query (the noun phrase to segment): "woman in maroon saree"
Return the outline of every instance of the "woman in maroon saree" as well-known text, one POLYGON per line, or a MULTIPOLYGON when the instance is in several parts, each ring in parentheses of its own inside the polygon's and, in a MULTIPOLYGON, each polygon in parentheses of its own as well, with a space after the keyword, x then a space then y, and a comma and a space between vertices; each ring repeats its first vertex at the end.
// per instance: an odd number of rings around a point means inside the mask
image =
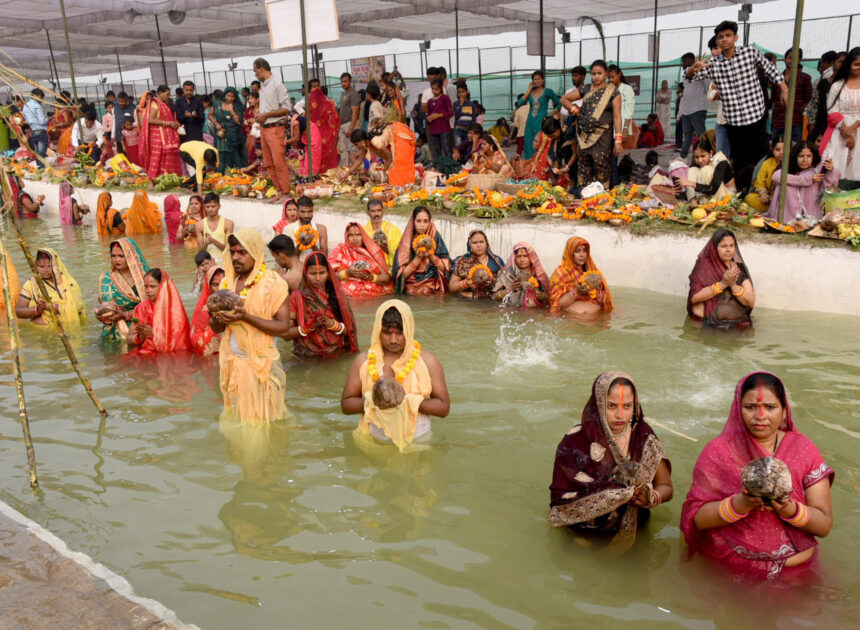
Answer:
POLYGON ((814 563, 818 537, 826 536, 833 524, 830 489, 835 473, 827 464, 811 440, 796 429, 783 385, 779 378, 767 372, 754 372, 741 379, 736 388, 730 415, 720 435, 708 443, 697 460, 693 473, 693 482, 682 509, 681 528, 691 553, 700 552, 706 557, 718 561, 733 573, 762 579, 775 580, 805 573, 814 563), (776 457, 787 465, 791 474, 792 490, 788 498, 768 506, 759 498, 750 496, 743 487, 740 474, 749 461, 768 456, 776 457))
POLYGON ((755 294, 749 273, 737 246, 735 235, 727 229, 718 229, 699 254, 694 268, 689 277, 690 285, 687 303, 687 312, 694 321, 701 322, 706 326, 720 328, 749 327, 752 322, 750 314, 755 304, 755 294))
POLYGON ((652 508, 671 499, 673 492, 671 480, 671 465, 657 436, 645 420, 636 389, 630 377, 622 372, 614 371, 601 374, 594 382, 591 396, 582 413, 582 421, 568 432, 557 447, 551 487, 551 513, 548 521, 553 527, 571 526, 577 531, 611 535, 613 546, 623 550, 634 542, 637 527, 648 520, 652 508))

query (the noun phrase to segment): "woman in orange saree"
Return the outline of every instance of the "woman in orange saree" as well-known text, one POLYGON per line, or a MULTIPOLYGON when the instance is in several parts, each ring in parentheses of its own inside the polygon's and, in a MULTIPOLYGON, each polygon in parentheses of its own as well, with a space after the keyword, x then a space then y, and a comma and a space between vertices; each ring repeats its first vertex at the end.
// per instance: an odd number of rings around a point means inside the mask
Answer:
POLYGON ((352 222, 347 225, 345 232, 345 241, 336 247, 329 258, 332 269, 340 278, 343 291, 351 298, 373 297, 392 293, 394 289, 387 263, 386 255, 376 242, 371 238, 358 222, 352 222))
POLYGON ((190 327, 186 313, 176 286, 167 274, 158 268, 153 268, 144 277, 144 288, 145 298, 134 310, 134 324, 128 329, 127 342, 137 346, 136 352, 141 355, 146 355, 187 350, 191 349, 190 327))
POLYGON ((213 266, 206 272, 206 280, 203 286, 191 320, 191 346, 194 353, 203 356, 209 356, 219 353, 220 335, 214 332, 209 325, 210 319, 209 313, 206 307, 209 297, 218 290, 225 274, 224 268, 220 266, 213 266))
POLYGON ((96 217, 97 219, 97 230, 99 235, 113 235, 125 233, 125 224, 122 216, 118 210, 112 208, 112 196, 107 192, 103 192, 98 196, 96 217))
POLYGON ((161 232, 161 215, 156 204, 150 201, 146 192, 141 189, 135 192, 131 206, 125 215, 125 234, 157 233, 161 232))
POLYGON ((319 87, 311 89, 308 99, 309 103, 308 113, 310 120, 319 128, 321 158, 318 172, 323 173, 338 166, 339 160, 337 149, 337 143, 340 125, 340 117, 335 103, 326 96, 319 87))
POLYGON ((571 237, 566 244, 561 264, 554 272, 550 281, 550 309, 553 314, 567 313, 576 316, 593 316, 602 311, 609 313, 614 308, 611 292, 604 278, 590 256, 590 245, 587 240, 579 237, 571 237))
POLYGON ((182 175, 183 171, 179 151, 181 140, 177 130, 180 125, 176 120, 172 109, 167 102, 171 90, 166 86, 160 86, 156 98, 147 92, 141 99, 139 110, 140 132, 138 150, 140 160, 148 176, 153 179, 163 174, 173 174, 182 175))
POLYGON ((387 125, 379 136, 373 138, 369 141, 376 153, 382 157, 386 164, 389 184, 393 186, 405 186, 415 183, 415 135, 404 123, 394 122, 387 125))

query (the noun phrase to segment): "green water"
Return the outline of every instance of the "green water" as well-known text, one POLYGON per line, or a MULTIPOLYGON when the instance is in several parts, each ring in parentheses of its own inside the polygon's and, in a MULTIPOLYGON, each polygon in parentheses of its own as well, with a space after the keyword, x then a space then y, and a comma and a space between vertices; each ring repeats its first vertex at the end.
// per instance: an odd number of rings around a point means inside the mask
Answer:
MULTIPOLYGON (((0 447, 1 498, 87 554, 128 578, 139 594, 158 599, 200 628, 516 628, 607 627, 740 628, 847 627, 860 615, 858 483, 857 447, 860 443, 860 327, 854 317, 758 310, 755 330, 744 336, 685 330, 682 300, 645 291, 616 289, 617 308, 608 327, 593 328, 540 315, 501 315, 491 306, 457 300, 412 300, 419 341, 443 361, 451 393, 452 415, 434 422, 431 450, 405 455, 364 453, 352 440, 357 418, 342 415, 338 401, 350 359, 319 365, 287 365, 289 417, 281 428, 250 441, 226 440, 218 424, 217 366, 168 360, 153 364, 125 360, 101 344, 94 323, 78 341, 80 356, 110 416, 101 422, 67 366, 60 343, 25 325, 23 334, 26 388, 43 496, 30 493, 6 354, 2 356, 0 447), (699 562, 683 563, 678 520, 696 455, 725 422, 736 380, 755 368, 771 369, 786 380, 799 428, 813 439, 837 474, 834 489, 835 527, 821 545, 822 584, 803 591, 731 588, 699 562), (626 370, 637 380, 647 416, 700 440, 695 444, 657 429, 673 462, 674 500, 656 510, 630 554, 612 559, 601 546, 547 526, 550 477, 556 443, 579 417, 595 375, 611 367, 626 370)), ((28 223, 31 241, 57 247, 83 287, 92 308, 99 274, 108 263, 106 250, 90 228, 51 228, 38 221, 28 223)), ((183 247, 168 247, 159 236, 138 239, 150 262, 170 270, 191 309, 191 255, 183 247)), ((361 303, 354 306, 364 347, 376 304, 361 303)))

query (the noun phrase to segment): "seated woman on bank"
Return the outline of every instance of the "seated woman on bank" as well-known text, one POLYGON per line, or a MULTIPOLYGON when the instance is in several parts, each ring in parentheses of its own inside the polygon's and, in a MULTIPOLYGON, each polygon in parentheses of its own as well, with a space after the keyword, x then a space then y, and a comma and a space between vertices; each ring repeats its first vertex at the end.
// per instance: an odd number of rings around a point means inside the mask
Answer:
POLYGON ((712 143, 706 138, 702 138, 696 144, 693 155, 693 163, 686 177, 678 178, 675 191, 679 197, 683 197, 695 203, 703 204, 732 195, 735 191, 731 164, 722 152, 716 152, 712 143))
POLYGON ((470 232, 467 239, 467 253, 455 259, 452 264, 448 285, 449 292, 471 299, 490 299, 496 278, 504 267, 504 263, 502 259, 491 251, 486 234, 481 230, 477 229, 470 232))
POLYGON ((112 207, 112 196, 107 192, 103 192, 99 194, 97 202, 97 231, 99 235, 114 235, 123 234, 126 228, 122 214, 117 210, 112 207))
POLYGON ((144 276, 149 270, 149 266, 136 243, 131 239, 124 237, 110 243, 111 270, 102 274, 100 278, 99 305, 96 309, 97 319, 103 324, 102 339, 106 341, 120 341, 126 337, 128 330, 127 323, 133 319, 133 309, 144 299, 144 276))
MULTIPOLYGON (((822 160, 815 146, 808 141, 800 141, 793 146, 790 153, 783 221, 787 223, 800 217, 822 218, 820 202, 824 189, 838 186, 840 179, 839 171, 835 168, 832 159, 822 160)), ((774 193, 770 205, 768 216, 773 219, 778 218, 780 185, 783 171, 779 169, 772 174, 774 193)))
POLYGON ((388 184, 395 186, 407 186, 415 183, 415 134, 404 124, 400 122, 388 122, 382 129, 380 133, 371 138, 362 129, 354 129, 350 136, 350 141, 361 150, 355 162, 351 165, 346 174, 348 176, 364 168, 365 172, 376 157, 384 162, 383 170, 386 174, 388 184))
POLYGON ((64 180, 59 187, 59 216, 61 225, 80 225, 83 220, 83 216, 89 212, 89 207, 85 204, 80 204, 72 195, 74 191, 70 183, 64 180))
POLYGON ((566 188, 570 186, 569 172, 576 154, 570 150, 563 150, 564 141, 560 122, 554 118, 548 117, 543 120, 540 133, 534 139, 534 154, 529 160, 523 161, 516 159, 513 164, 518 179, 529 179, 552 180, 559 185, 566 188), (569 157, 564 159, 563 154, 569 157))
POLYGON ((363 414, 355 435, 359 438, 363 436, 387 443, 394 443, 401 452, 415 441, 430 433, 431 425, 430 416, 446 417, 451 406, 442 366, 436 357, 422 348, 414 338, 415 330, 413 314, 409 306, 400 300, 387 300, 377 309, 368 351, 358 355, 353 362, 342 393, 341 406, 345 414, 363 414))
POLYGON ((58 317, 65 330, 87 323, 86 308, 79 285, 68 271, 62 260, 55 250, 47 248, 39 248, 36 255, 36 264, 39 275, 47 290, 50 301, 50 305, 45 302, 35 278, 29 279, 21 288, 15 311, 18 318, 27 319, 38 325, 47 325, 54 316, 58 317))
POLYGON ((466 139, 454 148, 453 153, 453 159, 458 161, 461 164, 466 165, 485 150, 487 147, 484 138, 484 131, 482 126, 476 123, 474 123, 469 126, 466 139))
POLYGON ((472 155, 473 167, 471 172, 478 174, 497 174, 509 179, 514 176, 514 171, 500 147, 492 136, 485 133, 482 141, 478 148, 477 152, 472 155))
POLYGON ((208 269, 205 275, 205 280, 192 316, 190 332, 191 348, 195 354, 202 356, 209 356, 219 353, 220 335, 214 332, 210 326, 210 315, 206 307, 209 297, 220 289, 220 285, 225 275, 225 271, 223 267, 215 265, 208 269))
POLYGON ((150 201, 146 192, 141 189, 135 192, 131 206, 125 213, 126 234, 160 233, 162 228, 161 221, 161 215, 156 204, 150 201))
POLYGON ((329 259, 333 271, 337 274, 346 295, 353 298, 373 297, 392 293, 394 289, 385 254, 379 246, 364 230, 358 222, 350 222, 346 228, 344 242, 336 246, 329 259))
POLYGON ((772 581, 799 575, 814 565, 818 538, 828 535, 833 525, 831 486, 835 475, 811 440, 796 429, 783 382, 768 372, 754 372, 741 379, 736 388, 729 417, 720 435, 707 444, 695 464, 692 484, 682 509, 681 528, 691 553, 700 552, 707 558, 717 561, 734 575, 744 575, 772 581))
POLYGON ((752 323, 751 312, 755 304, 755 293, 749 273, 737 246, 736 238, 732 232, 726 229, 718 229, 700 253, 689 277, 690 286, 688 295, 687 312, 694 321, 701 322, 706 326, 720 328, 747 327, 752 323))
POLYGON ((325 359, 358 352, 358 346, 354 316, 338 279, 325 255, 320 252, 313 252, 305 260, 301 285, 299 290, 291 293, 289 301, 290 311, 290 328, 283 338, 294 341, 293 354, 300 359, 317 358, 325 359))
POLYGON ((433 223, 429 210, 423 206, 419 206, 414 209, 401 238, 394 260, 392 271, 397 292, 422 296, 442 294, 446 293, 447 279, 451 265, 448 249, 433 223))
POLYGON ((191 350, 190 325, 177 288, 166 272, 154 267, 144 276, 144 290, 145 298, 134 310, 134 322, 129 328, 126 339, 129 344, 137 346, 137 352, 142 355, 191 350))
POLYGON ((613 543, 626 548, 634 542, 637 528, 650 519, 650 510, 672 498, 671 464, 658 438, 645 419, 636 388, 631 378, 623 372, 614 371, 601 374, 593 383, 591 396, 582 412, 581 423, 573 427, 559 443, 556 453, 552 479, 550 524, 555 527, 570 526, 577 532, 611 535, 613 543))
POLYGON ((550 282, 535 250, 530 244, 523 242, 514 244, 513 251, 504 268, 498 275, 493 290, 493 297, 505 306, 516 308, 547 307, 549 300, 550 282))
POLYGON ((749 205, 759 214, 767 214, 773 197, 775 185, 773 181, 773 173, 780 168, 783 156, 784 144, 783 140, 773 140, 770 153, 763 161, 758 170, 753 187, 754 191, 746 195, 745 202, 749 205))
POLYGON ((590 256, 590 245, 587 240, 579 237, 571 237, 566 244, 561 264, 553 273, 550 283, 550 309, 553 314, 568 314, 578 317, 593 317, 602 312, 609 313, 614 309, 611 292, 603 276, 590 256))
POLYGON ((651 148, 659 146, 663 144, 665 138, 664 131, 656 113, 652 113, 647 118, 647 122, 642 125, 638 144, 639 148, 651 148))

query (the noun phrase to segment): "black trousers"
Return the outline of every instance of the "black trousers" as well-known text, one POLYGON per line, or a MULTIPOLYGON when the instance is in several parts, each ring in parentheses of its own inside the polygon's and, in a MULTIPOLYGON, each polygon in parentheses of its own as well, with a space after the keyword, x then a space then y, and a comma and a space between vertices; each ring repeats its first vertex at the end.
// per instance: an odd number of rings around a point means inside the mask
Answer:
POLYGON ((728 124, 727 129, 735 178, 736 187, 739 192, 749 188, 751 183, 753 170, 758 162, 767 152, 765 128, 765 116, 758 121, 750 125, 737 126, 728 124))

